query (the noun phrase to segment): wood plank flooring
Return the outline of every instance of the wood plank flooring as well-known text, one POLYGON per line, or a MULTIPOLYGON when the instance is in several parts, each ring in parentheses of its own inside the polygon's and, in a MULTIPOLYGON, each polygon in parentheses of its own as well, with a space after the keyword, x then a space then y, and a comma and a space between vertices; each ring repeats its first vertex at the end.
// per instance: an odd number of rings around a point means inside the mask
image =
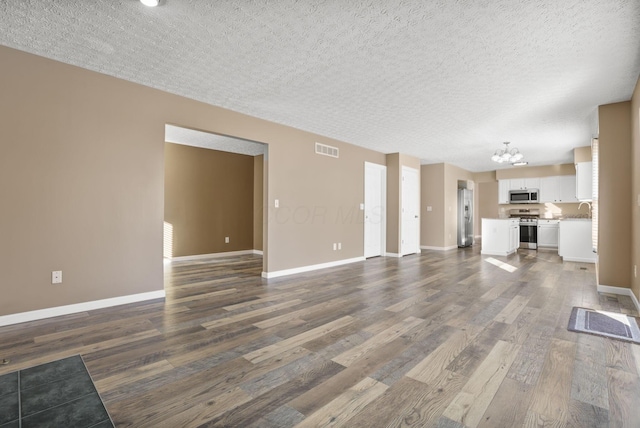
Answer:
POLYGON ((512 273, 486 261, 477 247, 443 252, 428 251, 403 258, 377 258, 335 268, 269 280, 260 278, 262 261, 259 255, 166 264, 165 283, 166 299, 99 310, 0 328, 0 358, 11 359, 9 364, 0 366, 0 374, 80 353, 117 427, 306 427, 329 426, 368 427, 640 427, 640 346, 565 330, 572 306, 582 306, 637 315, 630 298, 596 293, 594 265, 562 262, 553 252, 520 250, 516 255, 496 258, 516 268, 512 273))

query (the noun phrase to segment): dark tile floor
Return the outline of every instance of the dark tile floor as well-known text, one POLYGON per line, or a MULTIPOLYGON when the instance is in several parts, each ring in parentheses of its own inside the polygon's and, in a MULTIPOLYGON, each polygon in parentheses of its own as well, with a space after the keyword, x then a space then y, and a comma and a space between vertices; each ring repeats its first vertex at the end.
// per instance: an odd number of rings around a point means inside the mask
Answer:
POLYGON ((78 355, 0 376, 0 428, 60 427, 101 428, 114 427, 89 375, 82 358, 78 355))

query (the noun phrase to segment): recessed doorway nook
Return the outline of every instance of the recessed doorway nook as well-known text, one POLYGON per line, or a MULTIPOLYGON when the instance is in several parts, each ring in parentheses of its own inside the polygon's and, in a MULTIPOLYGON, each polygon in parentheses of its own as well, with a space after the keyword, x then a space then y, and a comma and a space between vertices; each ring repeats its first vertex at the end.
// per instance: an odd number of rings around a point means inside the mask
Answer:
POLYGON ((266 249, 266 213, 263 207, 266 188, 268 144, 167 124, 165 128, 164 173, 164 207, 163 256, 165 263, 196 260, 203 262, 227 257, 254 254, 262 257, 266 249))

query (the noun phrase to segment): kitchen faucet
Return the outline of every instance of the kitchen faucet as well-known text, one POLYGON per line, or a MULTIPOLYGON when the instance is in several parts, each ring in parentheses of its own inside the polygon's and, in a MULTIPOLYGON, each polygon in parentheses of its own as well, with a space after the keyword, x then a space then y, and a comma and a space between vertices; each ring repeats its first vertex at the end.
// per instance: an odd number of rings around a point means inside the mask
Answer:
POLYGON ((591 218, 591 209, 592 207, 590 202, 584 201, 579 204, 578 209, 579 210, 583 204, 587 204, 588 206, 588 218, 591 218))

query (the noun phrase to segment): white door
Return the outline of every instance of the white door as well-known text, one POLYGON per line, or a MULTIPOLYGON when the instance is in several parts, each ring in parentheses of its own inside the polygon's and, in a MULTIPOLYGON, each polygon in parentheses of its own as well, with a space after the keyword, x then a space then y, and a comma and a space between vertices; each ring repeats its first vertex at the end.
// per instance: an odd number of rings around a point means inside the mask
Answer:
POLYGON ((420 210, 419 203, 420 199, 419 188, 419 172, 415 169, 403 166, 402 168, 401 201, 402 220, 401 227, 401 255, 413 254, 420 251, 419 247, 420 221, 419 216, 420 210))
POLYGON ((386 166, 365 162, 365 169, 364 216, 364 254, 365 258, 380 256, 385 253, 386 224, 386 166))

